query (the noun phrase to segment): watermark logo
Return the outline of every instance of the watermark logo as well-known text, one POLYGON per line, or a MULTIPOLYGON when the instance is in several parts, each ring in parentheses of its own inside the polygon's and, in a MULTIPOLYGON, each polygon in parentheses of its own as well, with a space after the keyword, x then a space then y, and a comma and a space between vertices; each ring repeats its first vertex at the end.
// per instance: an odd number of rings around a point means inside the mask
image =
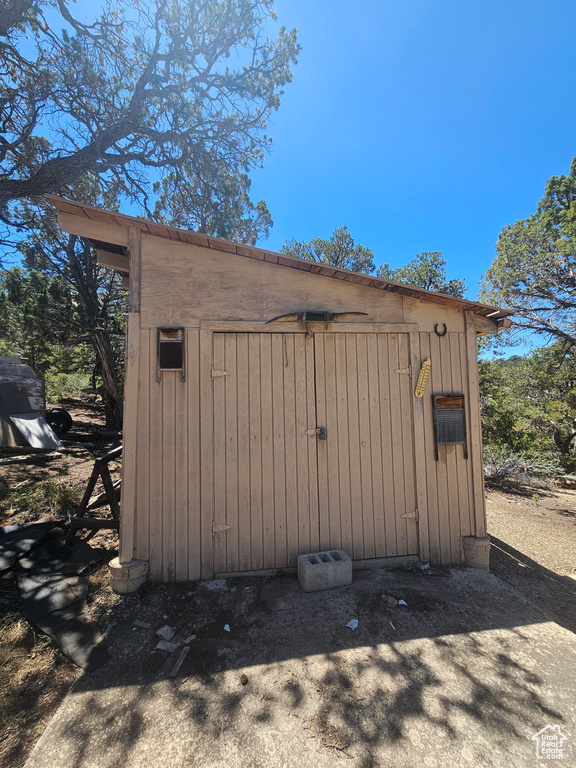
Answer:
POLYGON ((562 732, 559 725, 548 725, 533 736, 531 740, 536 741, 536 754, 538 759, 563 759, 564 755, 563 745, 567 738, 562 732))

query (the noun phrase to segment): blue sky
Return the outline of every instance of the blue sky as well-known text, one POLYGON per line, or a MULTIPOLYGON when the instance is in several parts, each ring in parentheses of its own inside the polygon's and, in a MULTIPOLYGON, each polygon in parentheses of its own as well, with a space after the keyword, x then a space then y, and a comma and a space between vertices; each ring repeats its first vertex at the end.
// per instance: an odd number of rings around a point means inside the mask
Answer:
POLYGON ((404 264, 421 251, 443 251, 450 277, 465 278, 470 299, 476 297, 479 279, 495 257, 494 245, 501 227, 533 212, 549 176, 567 173, 576 148, 576 3, 572 0, 485 0, 481 4, 458 0, 389 0, 352 2, 340 0, 276 0, 279 23, 298 29, 303 52, 269 131, 275 145, 262 170, 253 173, 253 199, 266 199, 276 224, 265 246, 278 250, 290 236, 302 240, 329 236, 335 228, 346 224, 357 242, 373 249, 377 263, 404 264))

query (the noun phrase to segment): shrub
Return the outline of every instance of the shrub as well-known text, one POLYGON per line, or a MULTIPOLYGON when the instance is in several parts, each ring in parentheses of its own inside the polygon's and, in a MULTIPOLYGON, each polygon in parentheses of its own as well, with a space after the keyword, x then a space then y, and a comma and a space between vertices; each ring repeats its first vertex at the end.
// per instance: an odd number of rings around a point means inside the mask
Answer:
POLYGON ((525 453, 515 452, 506 446, 486 446, 484 452, 484 475, 487 480, 496 481, 511 479, 529 482, 536 476, 541 477, 550 477, 559 473, 559 467, 556 459, 541 457, 529 457, 525 453))
POLYGON ((90 376, 80 373, 47 373, 45 377, 46 398, 47 402, 57 402, 63 398, 72 397, 80 398, 84 393, 83 391, 90 386, 90 376))

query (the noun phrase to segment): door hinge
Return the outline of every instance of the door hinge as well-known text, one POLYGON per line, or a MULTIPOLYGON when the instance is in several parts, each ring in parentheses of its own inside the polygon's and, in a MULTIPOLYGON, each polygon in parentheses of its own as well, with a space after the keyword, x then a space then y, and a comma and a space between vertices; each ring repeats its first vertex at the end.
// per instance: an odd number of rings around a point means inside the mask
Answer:
POLYGON ((414 519, 418 520, 419 519, 418 512, 418 508, 415 508, 414 510, 406 512, 407 513, 402 514, 402 518, 409 519, 414 519))
POLYGON ((218 370, 213 367, 212 366, 211 373, 211 379, 214 380, 215 378, 229 375, 231 373, 228 371, 222 370, 218 370))
POLYGON ((214 538, 215 534, 215 533, 225 531, 231 528, 231 526, 229 525, 221 524, 217 524, 213 519, 212 524, 212 535, 214 538))
POLYGON ((407 375, 412 376, 412 366, 410 363, 410 365, 404 368, 400 368, 395 370, 395 373, 399 374, 403 374, 407 375))

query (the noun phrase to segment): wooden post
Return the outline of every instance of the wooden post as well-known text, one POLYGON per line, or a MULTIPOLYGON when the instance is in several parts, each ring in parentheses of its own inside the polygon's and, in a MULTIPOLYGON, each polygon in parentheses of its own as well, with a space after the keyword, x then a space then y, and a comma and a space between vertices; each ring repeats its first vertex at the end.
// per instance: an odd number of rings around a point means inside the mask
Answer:
POLYGON ((138 382, 139 378, 140 308, 141 234, 139 229, 129 228, 129 257, 130 265, 129 310, 127 329, 125 382, 124 392, 123 447, 122 488, 119 556, 120 563, 130 562, 134 557, 135 529, 137 523, 136 516, 136 467, 138 382))
POLYGON ((482 444, 478 365, 477 356, 477 338, 474 314, 470 311, 465 311, 468 378, 469 394, 468 398, 470 417, 469 442, 470 446, 470 457, 472 464, 475 536, 481 538, 486 536, 486 523, 482 444))
POLYGON ((413 331, 410 335, 410 350, 412 370, 411 385, 413 408, 413 424, 416 495, 418 510, 418 525, 419 557, 422 563, 428 562, 430 558, 428 508, 426 470, 426 459, 424 421, 423 398, 414 396, 415 385, 419 374, 422 361, 420 353, 420 342, 419 333, 413 331))

